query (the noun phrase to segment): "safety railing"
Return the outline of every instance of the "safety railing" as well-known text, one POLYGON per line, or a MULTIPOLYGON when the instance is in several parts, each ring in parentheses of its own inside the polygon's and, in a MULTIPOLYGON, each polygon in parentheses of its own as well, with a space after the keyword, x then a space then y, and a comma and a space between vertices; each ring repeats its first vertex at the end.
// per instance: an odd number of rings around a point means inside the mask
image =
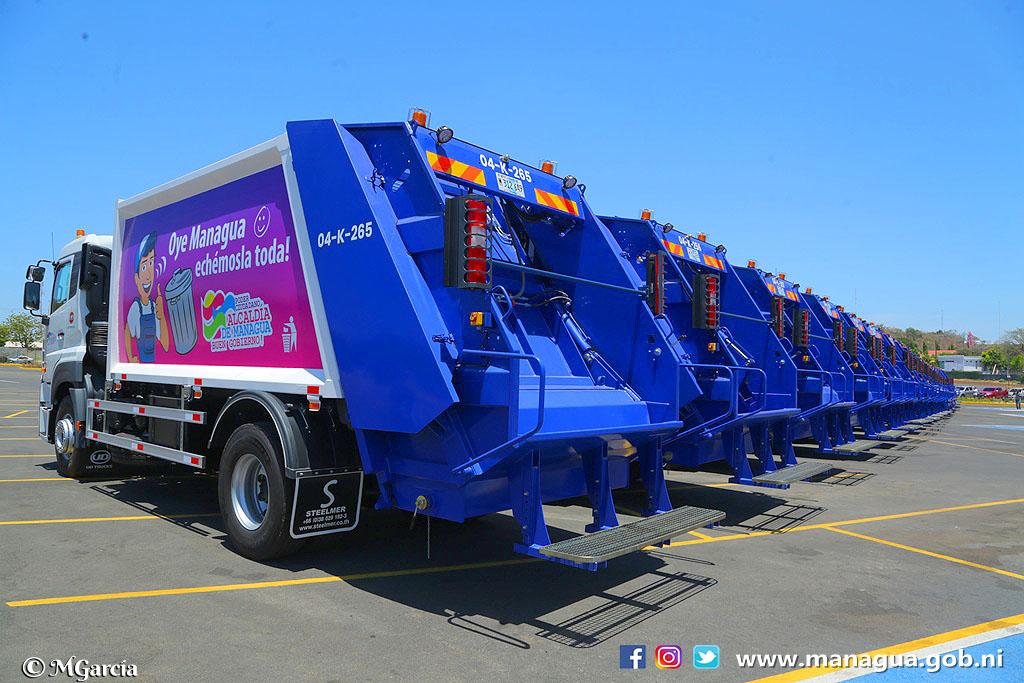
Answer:
POLYGON ((709 370, 724 370, 728 375, 730 386, 730 399, 729 408, 725 413, 675 435, 668 439, 666 443, 674 442, 698 432, 723 431, 735 423, 747 420, 751 417, 763 411, 767 402, 767 377, 765 372, 759 368, 749 367, 736 367, 714 364, 703 364, 682 362, 679 367, 709 370), (759 373, 762 378, 760 404, 755 410, 739 413, 739 391, 736 376, 737 372, 759 373))
MULTIPOLYGON (((529 362, 538 376, 538 393, 537 416, 534 426, 527 432, 520 434, 493 448, 464 462, 451 470, 453 474, 471 474, 470 470, 480 463, 496 456, 504 451, 510 451, 536 434, 543 426, 544 416, 546 377, 544 365, 536 355, 524 353, 467 349, 461 352, 459 359, 474 358, 490 358, 510 360, 510 373, 517 374, 516 369, 511 367, 511 361, 521 360, 529 362)), ((515 390, 510 392, 509 403, 510 410, 519 411, 519 397, 518 382, 515 390)), ((499 460, 491 464, 489 469, 497 464, 499 460)), ((476 474, 481 474, 486 470, 482 470, 476 474)))

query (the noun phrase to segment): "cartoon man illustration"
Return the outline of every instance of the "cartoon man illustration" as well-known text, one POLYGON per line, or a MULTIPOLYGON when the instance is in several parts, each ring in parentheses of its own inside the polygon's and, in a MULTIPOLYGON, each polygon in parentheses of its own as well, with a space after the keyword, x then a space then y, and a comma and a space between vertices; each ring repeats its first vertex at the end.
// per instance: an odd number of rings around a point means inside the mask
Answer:
POLYGON ((165 353, 169 349, 169 336, 165 313, 164 300, 157 284, 154 299, 156 232, 151 232, 140 243, 136 256, 136 266, 134 280, 139 294, 132 303, 128 311, 124 337, 128 362, 152 363, 155 359, 155 347, 158 340, 165 353), (133 353, 131 338, 135 338, 138 354, 133 353))

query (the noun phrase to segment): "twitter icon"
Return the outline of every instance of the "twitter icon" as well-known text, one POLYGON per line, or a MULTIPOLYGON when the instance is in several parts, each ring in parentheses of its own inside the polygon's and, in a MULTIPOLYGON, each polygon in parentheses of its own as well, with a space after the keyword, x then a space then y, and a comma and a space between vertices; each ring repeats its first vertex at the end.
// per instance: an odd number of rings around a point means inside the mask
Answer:
POLYGON ((696 669, 718 669, 720 662, 720 654, 719 647, 715 645, 698 645, 693 647, 693 667, 696 669))

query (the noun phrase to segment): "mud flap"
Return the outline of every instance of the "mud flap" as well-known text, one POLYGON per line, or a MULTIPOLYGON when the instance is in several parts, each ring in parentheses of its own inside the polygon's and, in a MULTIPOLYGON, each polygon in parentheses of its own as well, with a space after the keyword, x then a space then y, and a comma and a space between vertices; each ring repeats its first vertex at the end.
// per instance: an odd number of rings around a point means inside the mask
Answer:
POLYGON ((363 487, 363 471, 327 472, 297 472, 290 525, 290 535, 296 539, 355 530, 358 525, 363 487))

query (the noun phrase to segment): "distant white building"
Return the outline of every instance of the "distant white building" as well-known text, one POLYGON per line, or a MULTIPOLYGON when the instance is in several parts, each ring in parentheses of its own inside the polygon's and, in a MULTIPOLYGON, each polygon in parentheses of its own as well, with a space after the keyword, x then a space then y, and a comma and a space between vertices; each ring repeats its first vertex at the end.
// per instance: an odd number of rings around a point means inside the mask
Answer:
POLYGON ((938 356, 938 361, 942 371, 971 372, 982 372, 983 368, 981 356, 970 356, 950 354, 938 356))

